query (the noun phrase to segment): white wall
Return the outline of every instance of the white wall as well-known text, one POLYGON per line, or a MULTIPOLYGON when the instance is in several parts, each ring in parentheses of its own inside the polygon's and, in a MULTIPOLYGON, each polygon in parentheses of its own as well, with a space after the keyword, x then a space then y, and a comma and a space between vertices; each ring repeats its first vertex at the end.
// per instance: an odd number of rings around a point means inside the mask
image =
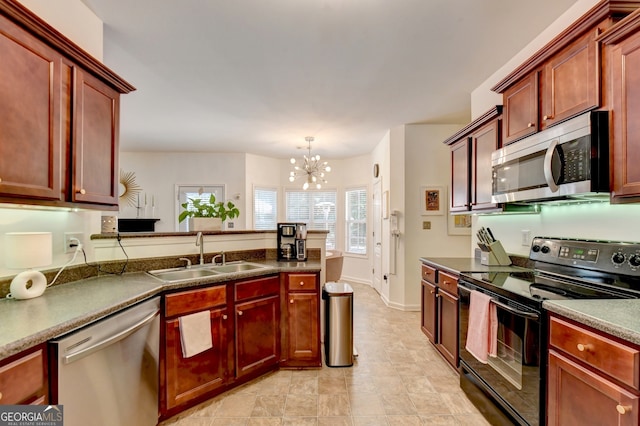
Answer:
MULTIPOLYGON (((136 173, 136 180, 141 189, 142 193, 147 195, 147 203, 153 197, 156 203, 155 216, 161 220, 156 223, 156 231, 165 232, 172 232, 177 230, 177 217, 179 213, 177 206, 175 188, 176 184, 191 185, 225 184, 225 198, 233 202, 239 209, 241 214, 238 219, 234 219, 234 229, 246 229, 245 222, 247 215, 245 191, 245 154, 195 153, 167 152, 120 152, 120 169, 136 173), (236 194, 240 194, 240 199, 234 199, 236 194)), ((119 216, 123 218, 128 217, 136 217, 136 209, 122 204, 119 216)))
POLYGON ((406 125, 405 130, 405 151, 403 161, 405 181, 405 188, 403 244, 405 254, 403 259, 404 285, 397 301, 406 309, 420 310, 420 282, 421 278, 418 257, 463 257, 467 255, 471 236, 448 235, 448 222, 451 218, 448 212, 451 173, 450 164, 450 148, 441 142, 462 128, 462 125, 406 125), (421 216, 421 190, 422 186, 441 186, 446 189, 443 198, 443 215, 421 216), (431 221, 431 229, 423 230, 422 221, 431 221))
POLYGON ((100 61, 103 61, 103 22, 82 2, 78 0, 19 0, 22 4, 44 20, 50 25, 100 61))

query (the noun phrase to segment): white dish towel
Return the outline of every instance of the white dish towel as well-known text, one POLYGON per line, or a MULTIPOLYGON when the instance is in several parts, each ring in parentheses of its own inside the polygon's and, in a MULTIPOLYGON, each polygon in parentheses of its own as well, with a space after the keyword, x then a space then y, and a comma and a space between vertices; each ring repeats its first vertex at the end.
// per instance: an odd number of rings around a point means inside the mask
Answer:
POLYGON ((189 358, 213 347, 211 331, 210 311, 204 311, 179 317, 179 322, 182 352, 184 358, 189 358))

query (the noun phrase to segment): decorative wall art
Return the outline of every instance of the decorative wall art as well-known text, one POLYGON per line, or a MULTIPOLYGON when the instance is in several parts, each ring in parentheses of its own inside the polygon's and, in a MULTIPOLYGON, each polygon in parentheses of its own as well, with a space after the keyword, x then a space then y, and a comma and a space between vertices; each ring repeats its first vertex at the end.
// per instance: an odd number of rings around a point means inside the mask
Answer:
POLYGON ((448 235, 471 235, 472 221, 472 215, 453 215, 449 214, 448 221, 448 235))
POLYGON ((446 207, 446 186, 424 186, 420 188, 420 215, 443 215, 446 207))
POLYGON ((136 183, 136 177, 134 172, 126 172, 120 168, 119 193, 119 198, 121 202, 124 202, 131 206, 135 207, 139 207, 139 194, 142 188, 136 183))

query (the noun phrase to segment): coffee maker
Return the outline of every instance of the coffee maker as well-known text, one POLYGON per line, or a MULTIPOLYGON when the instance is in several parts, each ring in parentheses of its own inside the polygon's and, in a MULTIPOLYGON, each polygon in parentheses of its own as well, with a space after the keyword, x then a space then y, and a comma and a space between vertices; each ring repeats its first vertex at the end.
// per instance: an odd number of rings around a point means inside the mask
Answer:
POLYGON ((292 260, 305 261, 307 260, 306 237, 307 235, 306 224, 302 223, 278 223, 277 228, 277 240, 278 260, 290 261, 292 260))

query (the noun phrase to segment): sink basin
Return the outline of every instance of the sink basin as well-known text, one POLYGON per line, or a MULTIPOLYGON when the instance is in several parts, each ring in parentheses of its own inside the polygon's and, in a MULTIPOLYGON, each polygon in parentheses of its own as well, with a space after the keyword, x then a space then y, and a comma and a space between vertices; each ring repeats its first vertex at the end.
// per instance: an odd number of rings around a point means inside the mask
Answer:
POLYGON ((173 269, 150 271, 147 273, 161 280, 171 282, 194 279, 210 276, 216 275, 220 274, 218 272, 208 269, 195 269, 173 268, 173 269))
POLYGON ((228 263, 224 265, 213 266, 209 269, 218 273, 234 273, 259 269, 269 268, 269 266, 264 265, 245 262, 241 262, 237 263, 228 263))

